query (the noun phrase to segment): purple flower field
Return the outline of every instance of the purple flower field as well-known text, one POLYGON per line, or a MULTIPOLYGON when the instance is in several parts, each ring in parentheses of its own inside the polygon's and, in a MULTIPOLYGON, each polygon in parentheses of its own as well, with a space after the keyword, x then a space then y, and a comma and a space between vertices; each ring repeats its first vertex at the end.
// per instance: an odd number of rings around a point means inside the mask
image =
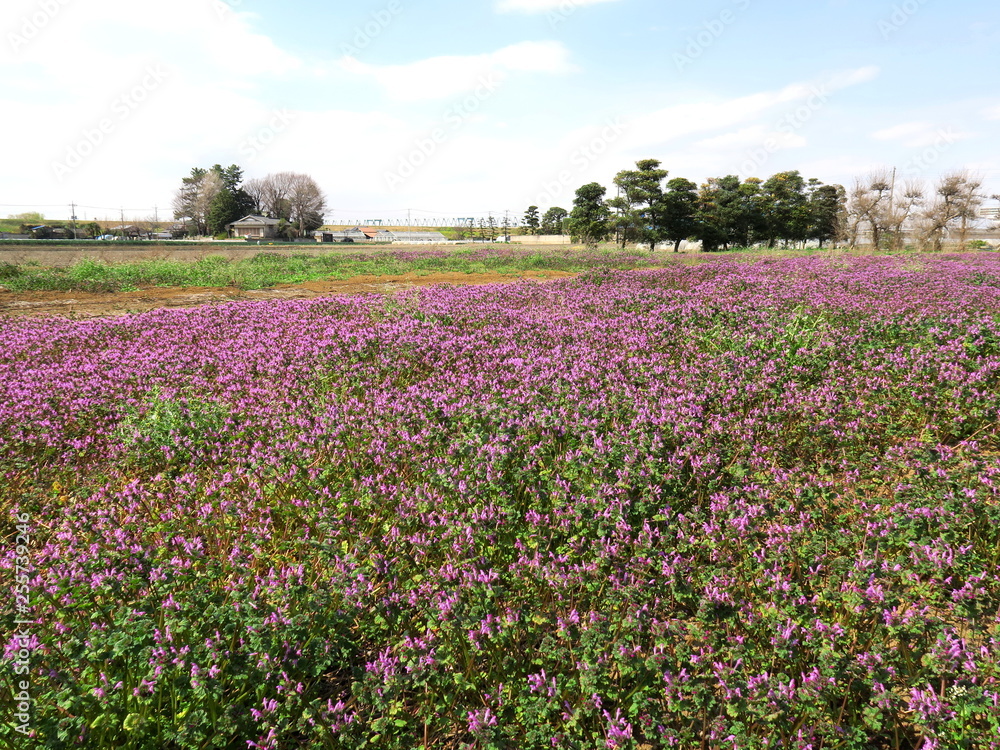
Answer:
POLYGON ((30 653, 31 721, 3 720, 0 746, 49 748, 411 748, 1000 749, 1000 258, 990 254, 930 256, 721 259, 654 270, 589 272, 575 279, 286 302, 239 303, 90 321, 16 319, 0 321, 0 568, 14 589, 18 534, 30 533, 28 594, 6 598, 0 693, 18 691, 17 663, 30 653))

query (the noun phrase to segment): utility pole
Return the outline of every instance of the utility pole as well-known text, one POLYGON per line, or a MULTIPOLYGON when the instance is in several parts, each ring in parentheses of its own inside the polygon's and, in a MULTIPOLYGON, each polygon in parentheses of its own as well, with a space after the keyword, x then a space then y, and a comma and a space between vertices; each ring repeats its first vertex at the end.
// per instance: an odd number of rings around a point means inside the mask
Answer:
MULTIPOLYGON (((890 188, 890 193, 889 212, 890 220, 895 224, 896 218, 895 214, 894 193, 897 167, 893 166, 890 188)), ((892 232, 891 240, 893 247, 903 244, 901 237, 897 237, 895 231, 892 232)))
POLYGON ((71 224, 73 235, 73 240, 77 239, 76 222, 76 218, 75 203, 71 203, 71 224))

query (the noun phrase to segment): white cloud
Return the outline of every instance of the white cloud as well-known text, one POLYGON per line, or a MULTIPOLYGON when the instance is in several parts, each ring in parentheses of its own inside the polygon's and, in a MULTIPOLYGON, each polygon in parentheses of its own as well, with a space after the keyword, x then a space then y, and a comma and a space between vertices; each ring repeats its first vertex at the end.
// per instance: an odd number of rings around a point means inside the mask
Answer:
POLYGON ((341 59, 344 70, 358 75, 371 77, 382 87, 390 98, 399 101, 416 101, 445 99, 478 89, 494 89, 502 83, 511 72, 528 72, 560 74, 575 70, 569 59, 569 52, 562 43, 555 41, 517 43, 491 53, 468 56, 442 56, 424 59, 409 64, 381 66, 363 63, 350 56, 341 59))
POLYGON ((755 124, 755 125, 730 132, 710 138, 697 141, 694 145, 699 148, 710 150, 745 148, 758 145, 770 134, 767 128, 764 124, 755 124))
POLYGON ((879 130, 871 134, 871 137, 877 140, 893 141, 900 140, 904 138, 911 138, 916 135, 925 133, 933 127, 930 123, 921 121, 919 122, 909 122, 900 124, 879 130))
POLYGON ((542 13, 555 10, 571 11, 581 7, 589 6, 607 2, 614 2, 618 0, 498 0, 495 7, 498 12, 542 13))
POLYGON ((908 148, 917 149, 935 145, 944 139, 949 143, 969 138, 970 134, 961 132, 950 126, 936 126, 931 123, 922 121, 904 123, 879 130, 870 135, 875 140, 894 142, 908 148))
POLYGON ((874 80, 880 74, 881 70, 878 66, 871 65, 855 69, 834 74, 826 83, 831 90, 838 90, 874 80))
POLYGON ((994 120, 1000 120, 1000 105, 996 105, 985 110, 984 114, 987 119, 994 120))
POLYGON ((694 134, 727 131, 749 123, 761 128, 775 129, 776 125, 782 124, 781 132, 794 131, 814 118, 826 105, 837 90, 869 81, 878 73, 877 68, 866 67, 833 75, 825 80, 793 83, 777 90, 764 91, 728 100, 702 101, 670 106, 639 117, 629 135, 630 147, 642 150, 657 147, 669 141, 694 134))
POLYGON ((89 84, 75 87, 92 99, 93 82, 112 82, 153 61, 170 61, 171 66, 204 80, 224 75, 236 86, 250 85, 261 76, 283 75, 302 67, 302 60, 278 47, 269 37, 254 30, 252 14, 238 13, 220 0, 174 0, 167 15, 160 6, 120 0, 93 0, 89 3, 52 1, 51 12, 39 11, 40 5, 20 3, 19 9, 12 9, 10 24, 0 47, 0 65, 49 76, 56 85, 64 89, 67 76, 89 84))

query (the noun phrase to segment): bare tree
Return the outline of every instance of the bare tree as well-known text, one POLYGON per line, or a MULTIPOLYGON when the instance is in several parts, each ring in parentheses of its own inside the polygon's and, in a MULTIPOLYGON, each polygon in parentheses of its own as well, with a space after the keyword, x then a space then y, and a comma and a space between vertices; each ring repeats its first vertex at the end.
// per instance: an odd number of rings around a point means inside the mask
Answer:
POLYGON ((873 247, 879 248, 885 235, 891 230, 892 210, 892 182, 887 170, 878 170, 865 177, 856 179, 848 199, 847 209, 848 219, 848 240, 851 247, 856 247, 861 236, 866 231, 870 234, 873 247))
POLYGON ((289 212, 288 220, 297 226, 298 236, 303 236, 307 232, 322 227, 326 203, 326 197, 313 178, 305 174, 287 173, 281 173, 288 176, 288 188, 287 201, 289 212))
POLYGON ((902 189, 896 192, 889 208, 888 223, 893 249, 900 250, 904 248, 906 233, 917 214, 925 199, 923 181, 912 179, 906 182, 902 189))
POLYGON ((975 220, 978 210, 985 198, 981 191, 983 179, 963 169, 942 176, 935 187, 933 200, 925 208, 921 216, 921 240, 924 247, 940 252, 944 246, 944 241, 951 230, 957 229, 959 249, 965 249, 970 223, 975 220))
POLYGON ((242 187, 253 203, 253 213, 258 215, 265 213, 264 204, 265 196, 267 188, 265 178, 253 178, 245 182, 242 187))
POLYGON ((183 178, 181 187, 176 192, 172 203, 174 219, 189 221, 194 225, 197 234, 204 235, 208 232, 207 218, 209 209, 216 195, 222 190, 223 184, 221 176, 214 170, 206 170, 195 167, 189 177, 183 178))
POLYGON ((152 238, 153 234, 160 231, 159 224, 154 216, 150 215, 143 219, 133 222, 136 227, 140 230, 141 234, 146 236, 148 238, 152 238))
POLYGON ((968 233, 977 219, 980 207, 986 199, 986 195, 981 192, 984 180, 981 175, 971 173, 964 171, 962 172, 964 188, 959 197, 961 209, 961 215, 959 221, 959 249, 964 251, 967 247, 968 233))
POLYGON ((208 215, 215 198, 223 188, 223 181, 220 175, 214 170, 209 170, 201 181, 194 205, 195 212, 194 216, 198 222, 200 234, 208 234, 208 215))
POLYGON ((261 208, 264 214, 272 218, 291 220, 291 211, 289 203, 290 196, 296 179, 295 173, 287 172, 270 174, 261 179, 261 196, 260 200, 261 208))

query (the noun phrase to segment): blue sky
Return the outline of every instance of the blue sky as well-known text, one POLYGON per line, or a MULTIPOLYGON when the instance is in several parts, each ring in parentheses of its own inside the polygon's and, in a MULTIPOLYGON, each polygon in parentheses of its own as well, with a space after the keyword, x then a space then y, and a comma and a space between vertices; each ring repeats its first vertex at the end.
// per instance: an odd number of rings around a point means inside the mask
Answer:
POLYGON ((614 174, 643 158, 658 158, 673 176, 697 181, 727 174, 763 177, 788 169, 844 186, 873 169, 895 167, 900 178, 933 181, 951 170, 968 168, 984 176, 987 193, 1000 193, 1000 78, 1000 8, 983 0, 832 0, 810 3, 734 0, 701 3, 643 0, 379 0, 346 3, 257 0, 173 0, 169 5, 121 0, 7 0, 0 50, 4 159, 0 182, 0 216, 36 209, 53 218, 66 217, 71 200, 87 218, 117 217, 120 206, 128 218, 169 217, 172 195, 192 166, 238 163, 249 177, 280 171, 308 172, 325 190, 332 222, 411 216, 431 221, 506 211, 519 217, 528 205, 571 207, 574 189, 593 180, 610 187, 614 174))

